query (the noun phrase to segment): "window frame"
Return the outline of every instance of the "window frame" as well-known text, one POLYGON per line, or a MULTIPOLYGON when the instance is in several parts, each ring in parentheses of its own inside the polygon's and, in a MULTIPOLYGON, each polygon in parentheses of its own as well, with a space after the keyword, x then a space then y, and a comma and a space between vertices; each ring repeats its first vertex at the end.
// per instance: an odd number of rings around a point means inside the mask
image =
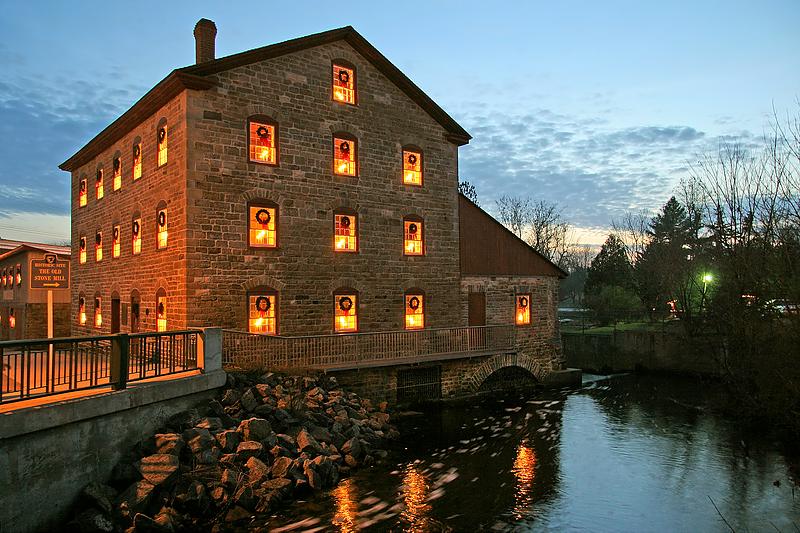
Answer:
POLYGON ((168 315, 169 308, 167 295, 166 291, 163 287, 159 287, 155 294, 155 310, 156 332, 163 332, 168 331, 168 326, 169 322, 168 315), (163 298, 164 309, 163 318, 160 317, 159 305, 162 298, 163 298), (164 323, 164 329, 161 328, 161 323, 162 319, 164 323))
POLYGON ((78 325, 84 327, 86 326, 87 319, 86 310, 86 301, 85 294, 80 291, 78 301, 78 325))
POLYGON ((88 242, 85 235, 81 235, 79 238, 79 248, 78 253, 79 251, 79 264, 86 264, 88 259, 88 252, 87 250, 88 242))
POLYGON ((99 166, 96 171, 95 184, 95 197, 96 201, 102 200, 105 196, 105 174, 103 166, 99 166))
POLYGON ((95 262, 100 262, 104 259, 103 248, 103 234, 102 230, 97 230, 95 236, 95 262))
POLYGON ((136 213, 131 220, 131 246, 132 256, 140 255, 142 252, 142 248, 143 238, 142 234, 143 230, 142 219, 141 214, 136 213), (139 229, 138 234, 134 234, 133 228, 138 222, 139 229), (135 241, 138 235, 139 245, 139 249, 140 250, 136 251, 135 246, 135 241))
POLYGON ((245 312, 246 330, 248 333, 268 336, 275 336, 279 335, 280 319, 280 298, 279 291, 269 286, 259 286, 246 291, 245 302, 245 312), (274 323, 275 321, 274 333, 270 333, 250 332, 250 298, 254 296, 270 296, 274 297, 274 323))
POLYGON ((95 329, 99 329, 103 327, 102 306, 102 296, 99 292, 94 295, 94 304, 95 304, 93 312, 93 326, 95 329), (100 319, 100 323, 98 325, 98 315, 100 319))
POLYGON ((333 291, 333 303, 334 307, 333 320, 333 334, 346 334, 359 333, 360 329, 360 315, 359 317, 360 293, 356 289, 348 287, 341 287, 333 291), (337 309, 339 305, 339 297, 344 297, 342 296, 355 297, 355 302, 353 307, 355 308, 355 329, 343 331, 337 330, 337 318, 341 315, 337 315, 337 309))
POLYGON ((247 162, 272 167, 280 167, 280 132, 279 123, 274 119, 268 115, 257 114, 247 117, 246 121, 247 143, 247 162), (275 155, 275 163, 264 161, 251 159, 250 150, 252 140, 251 131, 251 125, 253 122, 264 125, 272 126, 274 131, 273 148, 275 155))
POLYGON ((112 225, 112 252, 111 259, 117 259, 121 257, 121 243, 122 239, 121 232, 121 226, 118 222, 113 224, 112 225))
POLYGON ((169 129, 166 118, 162 118, 157 125, 155 134, 156 144, 156 168, 160 168, 166 165, 169 159, 168 155, 169 139, 169 129), (159 134, 162 128, 165 130, 165 137, 163 143, 159 138, 159 134), (161 161, 162 143, 165 154, 163 164, 161 161))
POLYGON ((143 178, 143 169, 144 151, 142 139, 138 137, 134 141, 131 149, 132 161, 132 181, 136 181, 143 178), (137 147, 138 145, 139 151, 138 158, 134 153, 137 147), (138 159, 139 175, 137 176, 136 172, 137 166, 137 159, 138 159))
POLYGON ((529 326, 531 323, 531 308, 532 304, 531 293, 515 293, 514 302, 514 319, 515 325, 520 327, 529 326), (526 315, 522 322, 519 321, 520 303, 521 298, 526 298, 527 300, 526 315))
POLYGON ((114 155, 112 159, 111 169, 112 171, 112 193, 121 190, 122 186, 122 159, 121 152, 117 151, 114 155), (118 163, 118 168, 114 169, 115 163, 118 163))
POLYGON ((426 234, 425 222, 423 218, 417 215, 407 215, 403 217, 402 226, 402 249, 404 257, 421 257, 426 256, 425 236, 426 234), (406 247, 407 242, 406 235, 406 223, 416 223, 420 225, 421 232, 422 232, 420 240, 420 253, 411 253, 407 252, 406 247))
POLYGON ((155 223, 156 229, 156 250, 159 251, 167 249, 169 244, 169 211, 166 203, 163 201, 158 204, 156 211, 155 223), (165 219, 165 223, 163 233, 166 233, 165 244, 161 246, 161 236, 162 232, 159 219, 162 212, 164 213, 165 219))
POLYGON ((413 331, 425 329, 427 325, 426 311, 428 305, 426 292, 421 289, 414 287, 404 291, 403 296, 403 322, 404 330, 413 331), (408 300, 413 297, 417 297, 421 299, 420 303, 423 311, 419 314, 422 318, 422 326, 418 327, 409 327, 407 322, 408 312, 408 300))
POLYGON ((356 66, 351 62, 345 59, 339 58, 331 60, 331 64, 328 72, 330 87, 330 98, 333 103, 354 106, 358 106, 359 102, 358 79, 358 74, 356 66), (333 79, 334 71, 334 67, 342 67, 352 71, 352 80, 353 102, 338 100, 334 97, 335 87, 333 79))
POLYGON ((360 253, 360 215, 357 211, 350 209, 346 209, 335 209, 333 212, 333 251, 337 254, 356 254, 360 253), (336 216, 346 216, 355 218, 355 249, 336 249, 336 216))
POLYGON ((255 199, 247 202, 246 207, 245 239, 249 250, 276 250, 280 248, 280 237, 281 233, 280 224, 281 218, 280 207, 277 203, 270 200, 262 199, 255 199), (275 217, 274 226, 275 224, 275 246, 252 245, 250 238, 251 224, 250 212, 253 207, 270 209, 274 209, 275 217))
POLYGON ((425 187, 425 164, 426 158, 423 150, 418 145, 409 144, 401 147, 401 178, 403 186, 418 187, 425 187), (417 155, 420 159, 420 183, 410 183, 406 182, 405 175, 406 169, 405 171, 406 151, 417 155))
POLYGON ((351 178, 358 178, 360 173, 359 157, 360 149, 360 143, 358 137, 348 132, 340 131, 333 133, 331 137, 331 166, 334 177, 351 178), (355 144, 350 146, 355 148, 355 153, 353 161, 355 168, 354 174, 345 174, 337 172, 336 158, 337 140, 342 141, 348 141, 355 144))
POLYGON ((80 209, 88 205, 88 179, 85 175, 79 179, 78 205, 80 209))

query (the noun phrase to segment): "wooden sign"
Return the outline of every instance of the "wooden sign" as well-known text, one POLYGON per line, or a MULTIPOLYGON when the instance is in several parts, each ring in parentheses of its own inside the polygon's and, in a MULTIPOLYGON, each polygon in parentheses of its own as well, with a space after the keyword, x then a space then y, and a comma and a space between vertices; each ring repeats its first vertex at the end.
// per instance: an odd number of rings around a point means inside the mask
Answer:
POLYGON ((70 267, 69 260, 59 260, 56 254, 46 254, 43 259, 32 259, 30 265, 30 274, 29 276, 31 289, 69 289, 70 267))

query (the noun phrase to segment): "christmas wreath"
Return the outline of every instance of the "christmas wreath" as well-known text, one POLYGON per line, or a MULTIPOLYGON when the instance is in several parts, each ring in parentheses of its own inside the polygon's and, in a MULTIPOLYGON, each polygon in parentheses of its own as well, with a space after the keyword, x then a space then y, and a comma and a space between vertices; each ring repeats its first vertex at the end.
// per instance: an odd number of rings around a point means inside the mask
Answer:
POLYGON ((271 307, 271 303, 268 297, 261 296, 257 298, 255 303, 257 311, 262 312, 268 312, 271 307))
POLYGON ((349 312, 352 309, 353 303, 352 299, 348 296, 344 296, 339 299, 339 306, 341 310, 345 312, 349 312))
POLYGON ((256 212, 255 219, 259 224, 266 226, 271 220, 271 215, 267 209, 260 209, 256 212))

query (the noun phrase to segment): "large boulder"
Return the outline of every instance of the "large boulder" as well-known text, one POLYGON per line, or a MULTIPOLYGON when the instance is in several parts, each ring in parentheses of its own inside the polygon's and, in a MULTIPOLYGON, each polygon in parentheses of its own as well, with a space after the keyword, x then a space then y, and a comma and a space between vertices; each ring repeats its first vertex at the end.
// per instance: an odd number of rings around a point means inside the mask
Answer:
POLYGON ((185 444, 183 438, 178 433, 164 433, 155 435, 155 449, 158 454, 166 454, 179 455, 185 444))
POLYGON ((224 453, 232 453, 236 450, 240 442, 240 435, 237 430, 230 429, 222 431, 216 434, 215 437, 221 449, 224 453))
POLYGON ((363 453, 362 447, 360 441, 357 437, 353 437, 345 442, 340 448, 342 452, 346 455, 350 455, 357 459, 360 459, 363 453))
POLYGON ((154 454, 143 458, 136 464, 136 466, 143 478, 155 486, 170 486, 177 478, 179 466, 179 461, 177 455, 167 454, 154 454))
POLYGON ((238 460, 244 463, 252 457, 258 457, 263 453, 264 447, 260 442, 247 440, 240 443, 237 448, 236 453, 238 460))
POLYGON ((256 484, 261 482, 268 478, 270 470, 266 464, 256 457, 250 457, 245 464, 245 465, 248 470, 248 478, 251 484, 256 484))
POLYGON ((145 511, 147 507, 154 495, 155 486, 147 480, 142 479, 130 485, 117 499, 116 506, 121 515, 125 517, 132 517, 135 513, 145 511))
POLYGON ((317 455, 322 452, 322 448, 315 438, 304 428, 298 433, 296 440, 297 447, 300 452, 312 453, 317 455))
POLYGON ((245 410, 249 412, 254 410, 260 403, 256 398, 254 392, 253 394, 253 389, 248 389, 242 396, 240 400, 242 406, 245 410))
POLYGON ((186 430, 183 434, 183 438, 190 449, 195 454, 211 449, 215 442, 214 438, 206 428, 193 428, 186 430))
POLYGON ((267 420, 260 418, 249 418, 241 422, 238 428, 243 440, 261 441, 267 438, 272 432, 272 428, 267 420))
POLYGON ((279 456, 273 462, 271 470, 271 474, 272 478, 282 478, 286 477, 293 463, 292 458, 279 456))

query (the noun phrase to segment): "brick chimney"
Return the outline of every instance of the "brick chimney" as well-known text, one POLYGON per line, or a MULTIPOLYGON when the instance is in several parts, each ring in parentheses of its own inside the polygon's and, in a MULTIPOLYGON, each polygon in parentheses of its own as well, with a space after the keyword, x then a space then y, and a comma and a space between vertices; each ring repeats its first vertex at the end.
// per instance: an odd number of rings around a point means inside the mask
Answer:
POLYGON ((210 61, 215 59, 215 39, 217 31, 215 23, 209 19, 202 18, 196 24, 194 30, 194 35, 196 43, 196 63, 199 64, 205 62, 210 61))

